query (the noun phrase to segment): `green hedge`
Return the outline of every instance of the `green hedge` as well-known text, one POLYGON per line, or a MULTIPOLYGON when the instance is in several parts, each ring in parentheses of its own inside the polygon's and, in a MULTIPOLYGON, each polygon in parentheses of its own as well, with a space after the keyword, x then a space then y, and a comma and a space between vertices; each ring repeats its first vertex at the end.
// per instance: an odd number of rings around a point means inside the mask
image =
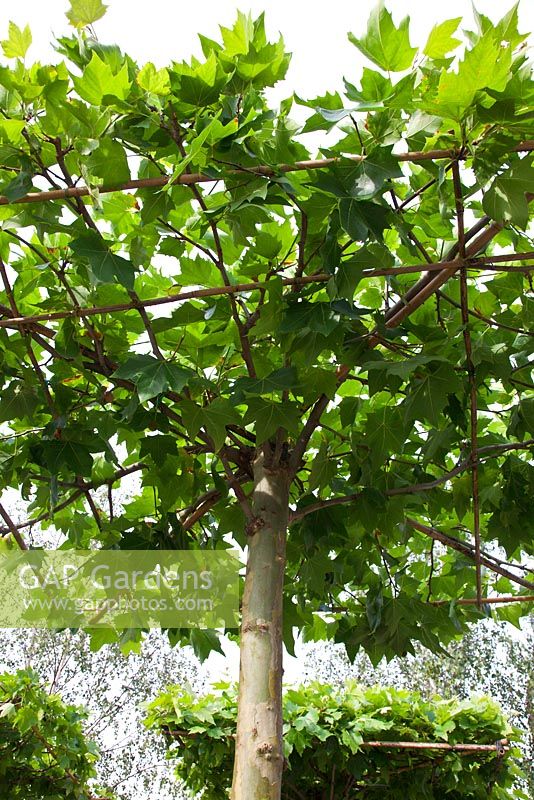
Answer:
MULTIPOLYGON (((434 743, 492 745, 498 740, 517 741, 518 733, 509 726, 496 702, 484 697, 463 701, 435 699, 428 703, 417 694, 385 688, 363 688, 351 682, 342 690, 318 684, 287 690, 284 697, 285 743, 286 764, 282 797, 286 800, 328 800, 332 798, 376 798, 380 800, 446 800, 527 798, 513 785, 521 775, 513 757, 517 752, 513 747, 500 757, 497 750, 463 753, 453 751, 366 747, 364 743, 371 741, 401 741, 434 743)), ((236 719, 236 688, 227 684, 217 684, 213 693, 199 698, 178 687, 172 687, 149 705, 146 724, 162 732, 168 744, 168 756, 176 760, 176 773, 193 792, 200 792, 203 800, 226 800, 231 783, 236 719)))

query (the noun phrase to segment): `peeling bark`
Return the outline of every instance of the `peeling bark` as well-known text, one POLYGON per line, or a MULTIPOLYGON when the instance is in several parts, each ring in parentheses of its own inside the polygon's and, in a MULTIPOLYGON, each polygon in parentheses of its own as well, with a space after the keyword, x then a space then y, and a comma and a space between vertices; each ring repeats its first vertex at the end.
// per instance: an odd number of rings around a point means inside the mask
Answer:
POLYGON ((289 495, 288 476, 286 466, 268 466, 263 451, 257 456, 254 466, 254 479, 253 510, 256 524, 250 534, 242 614, 240 674, 236 750, 231 800, 280 800, 283 763, 282 720, 281 714, 282 690, 282 607, 289 495))

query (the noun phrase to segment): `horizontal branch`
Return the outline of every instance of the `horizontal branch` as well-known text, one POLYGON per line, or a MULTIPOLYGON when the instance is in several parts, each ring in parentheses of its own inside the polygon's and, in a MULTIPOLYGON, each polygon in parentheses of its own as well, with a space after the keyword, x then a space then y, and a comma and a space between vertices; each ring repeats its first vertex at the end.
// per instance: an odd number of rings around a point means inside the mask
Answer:
MULTIPOLYGON (((500 596, 482 597, 480 601, 482 605, 490 605, 524 603, 534 603, 534 595, 508 595, 506 596, 500 596)), ((473 605, 478 606, 479 602, 475 596, 474 598, 455 598, 430 601, 426 601, 427 605, 438 606, 449 606, 452 602, 457 606, 468 606, 473 605)), ((323 610, 333 613, 343 613, 351 611, 348 605, 336 605, 334 606, 323 607, 323 610)), ((361 601, 366 601, 364 596, 361 601)))
MULTIPOLYGON (((69 318, 84 318, 104 314, 134 310, 207 297, 245 293, 266 288, 267 282, 258 281, 175 293, 148 299, 104 306, 79 307, 63 311, 41 313, 22 317, 15 316, 5 307, 0 307, 0 314, 8 318, 0 321, 0 328, 18 328, 22 325, 29 325, 44 321, 49 322, 69 318)), ((455 260, 439 262, 409 265, 402 267, 363 270, 361 278, 368 278, 427 272, 439 272, 458 265, 455 260)), ((490 262, 517 261, 534 259, 534 252, 471 259, 467 264, 468 268, 485 270, 494 268, 490 262)), ((329 273, 316 273, 312 275, 282 279, 282 286, 293 286, 328 282, 333 276, 329 273)), ((513 268, 520 272, 534 269, 534 265, 526 265, 521 267, 513 268)), ((45 328, 47 335, 55 335, 55 331, 45 328)), ((498 272, 504 267, 497 267, 498 272)))
POLYGON ((501 753, 509 749, 507 739, 502 739, 490 745, 468 744, 461 743, 455 744, 450 744, 443 742, 417 742, 395 741, 376 741, 362 742, 360 747, 402 749, 419 750, 442 750, 456 752, 496 752, 501 753))
MULTIPOLYGON (((480 598, 483 605, 519 603, 530 603, 534 602, 534 595, 507 595, 509 596, 485 597, 480 598)), ((478 598, 462 598, 457 600, 439 600, 431 601, 430 604, 437 606, 448 605, 452 602, 458 605, 478 605, 478 598)))
MULTIPOLYGON (((358 163, 365 161, 366 155, 352 155, 313 160, 298 161, 292 164, 280 164, 275 167, 263 166, 234 168, 216 177, 202 173, 183 173, 173 180, 170 176, 160 176, 151 178, 131 180, 126 182, 98 187, 98 194, 139 189, 161 188, 170 183, 174 185, 194 185, 199 183, 216 182, 235 175, 252 175, 267 177, 276 177, 290 172, 323 169, 350 161, 358 163)), ((90 196, 93 187, 79 186, 32 193, 10 202, 6 196, 0 196, 0 205, 45 202, 90 196)), ((433 150, 392 154, 400 162, 418 162, 430 160, 455 159, 466 159, 469 155, 462 149, 452 149, 448 150, 433 150)), ((534 140, 527 140, 512 148, 510 152, 534 152, 534 140)))
MULTIPOLYGON (((380 740, 361 742, 358 747, 365 748, 377 748, 419 750, 438 750, 454 752, 495 752, 501 754, 509 750, 509 741, 506 739, 496 740, 493 744, 480 744, 462 743, 450 744, 443 742, 384 741, 380 740)), ((165 724, 160 727, 166 734, 175 737, 185 739, 194 739, 198 737, 199 733, 186 730, 175 730, 169 729, 165 724)), ((230 734, 228 738, 235 738, 235 734, 230 734)))

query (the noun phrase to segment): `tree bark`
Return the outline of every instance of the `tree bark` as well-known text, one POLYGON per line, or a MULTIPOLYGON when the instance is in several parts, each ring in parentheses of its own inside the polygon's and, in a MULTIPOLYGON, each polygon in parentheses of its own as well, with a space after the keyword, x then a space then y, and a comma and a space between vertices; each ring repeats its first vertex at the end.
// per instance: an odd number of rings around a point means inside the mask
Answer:
POLYGON ((253 504, 254 524, 250 529, 247 565, 242 610, 239 694, 236 746, 231 800, 280 800, 283 762, 282 719, 282 610, 286 540, 288 521, 289 485, 286 465, 269 466, 263 450, 255 459, 253 504))

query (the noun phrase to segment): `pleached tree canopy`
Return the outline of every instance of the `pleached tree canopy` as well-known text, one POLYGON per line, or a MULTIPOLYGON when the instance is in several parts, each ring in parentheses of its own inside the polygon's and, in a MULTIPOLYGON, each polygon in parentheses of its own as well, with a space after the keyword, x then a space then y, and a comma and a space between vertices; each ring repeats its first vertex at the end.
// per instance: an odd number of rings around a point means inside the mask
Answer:
MULTIPOLYGON (((272 109, 264 92, 285 76, 289 61, 282 39, 268 42, 263 20, 242 15, 215 41, 201 36, 203 57, 161 67, 137 64, 117 46, 99 42, 91 27, 105 7, 74 1, 69 15, 77 33, 58 39, 56 64, 43 65, 25 60, 32 33, 11 23, 0 70, 0 252, 1 488, 16 488, 29 506, 26 520, 1 505, 3 544, 32 547, 34 525, 54 526, 72 547, 142 549, 249 547, 241 641, 243 718, 238 721, 238 753, 252 724, 246 710, 268 706, 260 747, 250 755, 269 799, 281 758, 281 630, 290 652, 296 628, 309 638, 333 637, 352 655, 363 646, 374 661, 410 651, 414 640, 436 650, 489 610, 516 621, 526 606, 509 601, 533 599, 534 470, 530 461, 534 439, 532 245, 534 94, 526 35, 518 31, 515 7, 496 24, 476 13, 476 31, 459 32, 459 18, 435 26, 421 53, 411 46, 407 20, 396 26, 381 2, 372 14, 365 34, 348 37, 370 62, 361 75, 346 75, 345 90, 305 101, 296 94, 272 109), (295 105, 309 110, 304 125, 291 121, 295 105), (306 145, 329 131, 318 154, 306 145)), ((202 657, 218 644, 215 632, 172 630, 172 641, 191 642, 202 657)), ((98 630, 94 641, 106 642, 116 633, 98 630)), ((235 785, 251 775, 238 769, 235 785)))

